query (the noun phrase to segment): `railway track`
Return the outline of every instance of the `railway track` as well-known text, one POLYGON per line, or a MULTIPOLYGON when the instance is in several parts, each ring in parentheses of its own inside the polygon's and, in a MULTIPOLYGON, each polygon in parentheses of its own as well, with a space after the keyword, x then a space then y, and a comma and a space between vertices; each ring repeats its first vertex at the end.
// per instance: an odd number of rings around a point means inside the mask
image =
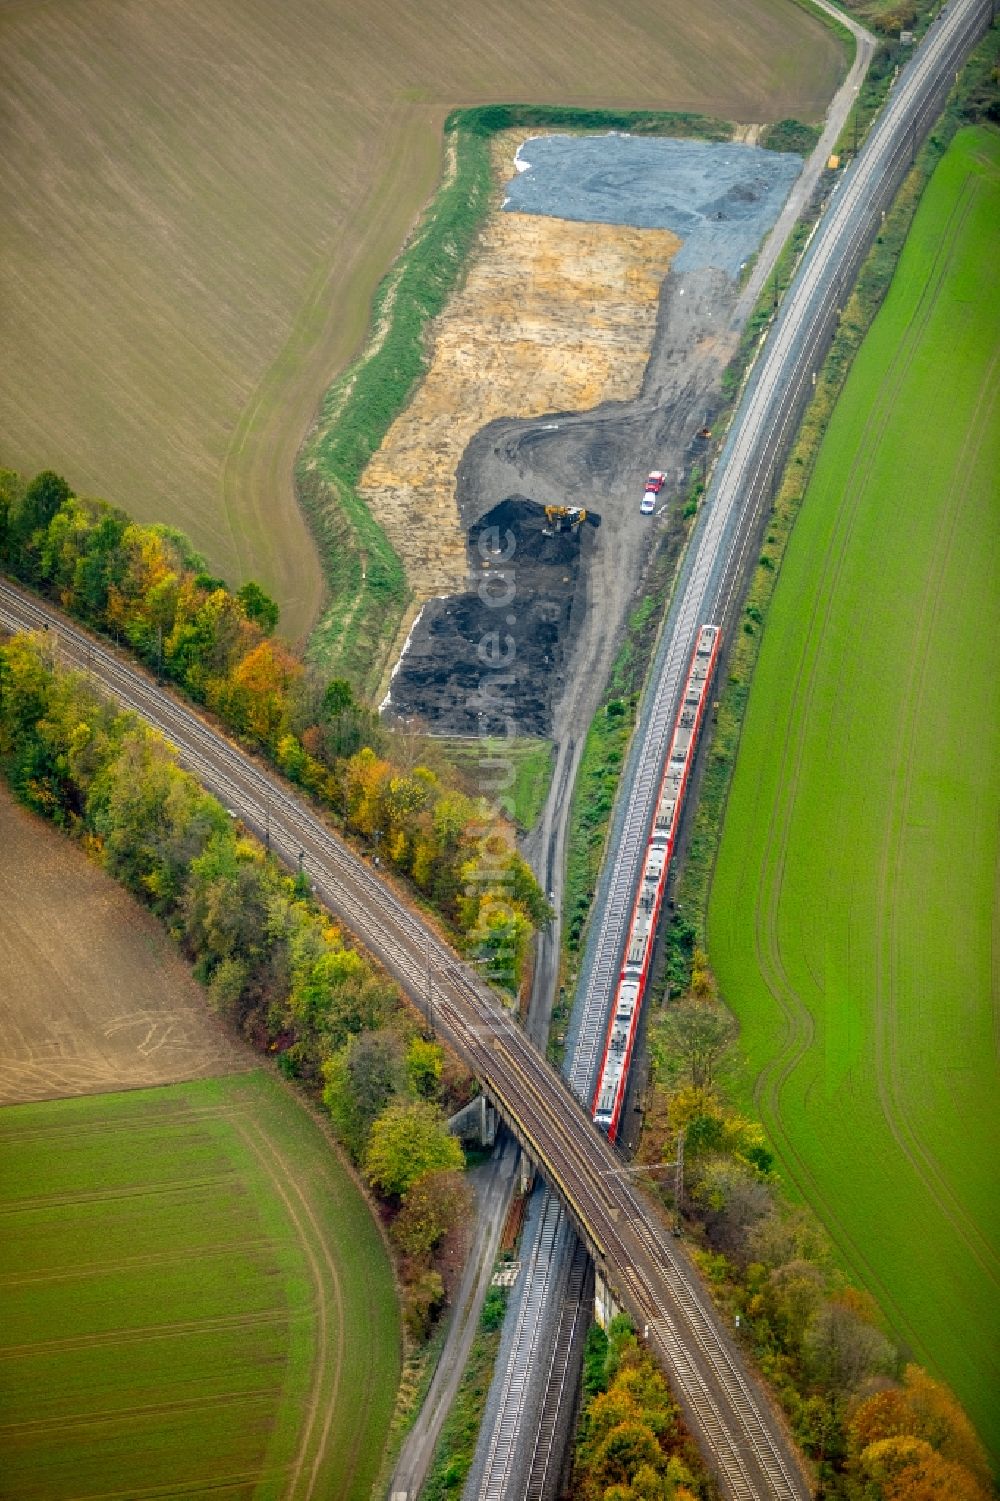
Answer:
POLYGON ((574 1062, 573 1085, 580 1093, 592 1088, 612 991, 616 985, 671 727, 676 721, 683 675, 701 622, 731 623, 780 468, 793 439, 853 280, 881 220, 968 52, 990 24, 994 0, 951 0, 902 74, 860 155, 839 183, 761 351, 725 443, 678 582, 626 774, 623 801, 615 824, 616 860, 603 879, 584 967, 583 1037, 574 1062))
POLYGON ((593 1298, 589 1259, 582 1243, 574 1238, 571 1250, 568 1254, 569 1268, 551 1355, 545 1375, 544 1389, 525 1492, 526 1501, 547 1501, 556 1494, 568 1428, 567 1408, 572 1404, 576 1383, 572 1381, 574 1349, 589 1325, 587 1305, 593 1298), (566 1422, 567 1432, 560 1433, 560 1422, 566 1422))
MULTIPOLYGON (((541 1058, 486 985, 404 901, 277 779, 141 673, 54 611, 5 582, 0 584, 0 622, 12 629, 48 629, 68 664, 93 674, 108 692, 163 733, 198 779, 289 863, 306 869, 317 894, 378 957, 420 1006, 431 1004, 436 1024, 468 1064, 565 1206, 596 1266, 661 1361, 723 1495, 737 1501, 796 1501, 810 1493, 798 1459, 718 1316, 686 1255, 619 1172, 613 1151, 559 1075, 541 1058)), ((899 83, 880 123, 842 186, 776 324, 731 433, 682 580, 644 733, 648 754, 640 758, 633 781, 615 882, 605 912, 594 975, 609 991, 618 966, 667 733, 699 622, 724 617, 733 598, 778 457, 789 440, 850 280, 926 124, 938 107, 953 72, 991 19, 991 0, 954 0, 899 83)))
MULTIPOLYGON (((862 152, 842 182, 820 224, 751 375, 716 469, 664 629, 626 770, 609 844, 616 854, 603 871, 583 971, 576 1036, 571 1051, 570 1085, 579 1098, 589 1098, 594 1086, 637 891, 671 724, 676 723, 684 663, 689 659, 697 623, 714 619, 731 631, 777 475, 790 446, 848 290, 879 223, 963 61, 993 18, 994 0, 953 0, 908 64, 862 152)), ((658 1331, 666 1344, 672 1336, 666 1329, 658 1331)))
POLYGON ((581 1105, 508 1015, 495 994, 406 903, 277 779, 144 674, 48 606, 4 581, 0 583, 0 623, 12 630, 47 630, 64 665, 89 673, 109 693, 156 728, 175 746, 180 762, 291 866, 302 865, 319 898, 368 946, 420 1006, 431 1003, 435 1023, 468 1064, 565 1207, 598 1269, 640 1328, 649 1327, 649 1343, 667 1371, 689 1423, 724 1494, 736 1501, 799 1501, 810 1489, 760 1387, 751 1377, 684 1252, 620 1174, 615 1154, 581 1105))

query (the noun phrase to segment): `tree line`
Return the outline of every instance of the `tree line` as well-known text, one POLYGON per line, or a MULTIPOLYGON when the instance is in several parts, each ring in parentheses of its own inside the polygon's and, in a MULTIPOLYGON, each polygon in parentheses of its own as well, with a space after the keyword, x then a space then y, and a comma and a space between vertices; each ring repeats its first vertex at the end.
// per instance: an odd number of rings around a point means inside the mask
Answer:
POLYGON ((611 1320, 606 1333, 596 1324, 589 1332, 585 1349, 583 1379, 584 1403, 576 1439, 572 1495, 580 1501, 691 1501, 708 1496, 708 1481, 701 1458, 685 1426, 679 1408, 657 1366, 638 1341, 628 1316, 620 1315, 611 1320))
MULTIPOLYGON (((778 1397, 797 1439, 816 1466, 821 1496, 852 1501, 985 1501, 993 1494, 987 1456, 954 1395, 917 1366, 907 1364, 886 1331, 875 1300, 846 1282, 825 1234, 805 1209, 785 1200, 761 1126, 735 1109, 725 1095, 737 1025, 720 1002, 706 953, 694 947, 687 993, 664 1010, 650 1032, 657 1086, 642 1145, 641 1159, 655 1166, 675 1161, 680 1137, 684 1145, 683 1203, 674 1202, 674 1172, 656 1173, 656 1189, 671 1212, 680 1213, 694 1244, 692 1252, 722 1311, 732 1320, 746 1349, 778 1397)), ((605 1501, 645 1501, 682 1494, 668 1486, 669 1475, 639 1486, 625 1479, 593 1494, 605 1501)), ((581 1477, 605 1473, 587 1440, 577 1453, 581 1477)))
POLYGON ((304 879, 292 876, 177 764, 171 746, 133 714, 115 709, 79 674, 56 669, 52 643, 43 634, 15 636, 0 648, 0 768, 20 800, 58 825, 163 921, 207 989, 210 1005, 260 1048, 276 1056, 282 1071, 321 1092, 337 1133, 383 1203, 402 1259, 404 1311, 411 1334, 423 1338, 443 1298, 444 1284, 434 1264, 434 1250, 468 1212, 461 1147, 445 1128, 445 1113, 468 1101, 472 1082, 435 1040, 424 1037, 421 1020, 393 982, 314 904, 304 879))
POLYGON ((514 846, 510 829, 484 799, 471 797, 426 765, 405 769, 392 758, 392 740, 344 679, 326 680, 274 635, 279 610, 262 588, 251 580, 235 593, 210 573, 183 533, 162 525, 138 525, 123 511, 100 500, 75 496, 64 478, 48 470, 28 481, 12 471, 0 471, 0 566, 86 624, 128 646, 145 665, 217 715, 224 725, 335 814, 342 827, 366 838, 377 857, 405 877, 448 921, 467 950, 484 959, 491 978, 512 991, 518 987, 532 932, 551 915, 543 892, 514 846))

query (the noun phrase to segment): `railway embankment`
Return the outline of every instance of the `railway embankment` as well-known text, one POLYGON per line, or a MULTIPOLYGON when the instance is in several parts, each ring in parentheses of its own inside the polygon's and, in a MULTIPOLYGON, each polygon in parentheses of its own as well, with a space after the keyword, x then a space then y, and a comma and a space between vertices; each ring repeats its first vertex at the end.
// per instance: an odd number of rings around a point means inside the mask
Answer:
MULTIPOLYGON (((973 55, 942 116, 900 190, 847 303, 831 350, 818 376, 816 391, 776 492, 747 598, 735 628, 709 756, 666 942, 667 957, 659 995, 688 989, 693 954, 705 940, 708 900, 731 782, 755 669, 782 563, 834 408, 858 352, 889 287, 925 187, 958 127, 996 109, 995 63, 1000 40, 995 30, 973 55)), ((647 1162, 669 1154, 677 1128, 684 1124, 683 1081, 678 1063, 684 1044, 677 1032, 677 1008, 660 1006, 651 1009, 648 1052, 658 1084, 649 1097, 648 1127, 638 1152, 647 1162)), ((716 1105, 703 1109, 720 1141, 725 1134, 724 1117, 747 1103, 749 1086, 744 1067, 733 1054, 715 1080, 716 1105)), ((808 1262, 830 1260, 828 1232, 788 1205, 779 1184, 775 1197, 783 1235, 800 1238, 808 1262)), ((737 1254, 713 1263, 721 1295, 733 1312, 745 1311, 754 1300, 737 1254)), ((799 1375, 772 1378, 785 1385, 784 1402, 802 1436, 802 1365, 791 1362, 799 1375)), ((965 1385, 961 1395, 973 1406, 981 1389, 969 1375, 966 1357, 956 1361, 946 1339, 941 1348, 965 1385)), ((895 1324, 901 1313, 896 1298, 887 1294, 881 1314, 895 1324)), ((768 1235, 766 1214, 756 1234, 759 1252, 768 1235)), ((882 1321, 869 1302, 869 1318, 878 1325, 882 1321)), ((705 1235, 704 1213, 698 1213, 698 1232, 705 1235)), ((924 1215, 921 1236, 930 1232, 924 1215)), ((852 1179, 852 1193, 861 1191, 852 1179)))

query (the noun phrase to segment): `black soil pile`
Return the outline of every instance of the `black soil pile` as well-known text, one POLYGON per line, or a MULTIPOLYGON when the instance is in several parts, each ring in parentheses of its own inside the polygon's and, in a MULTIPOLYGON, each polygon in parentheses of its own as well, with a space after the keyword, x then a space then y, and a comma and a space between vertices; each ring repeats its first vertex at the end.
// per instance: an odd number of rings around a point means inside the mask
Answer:
POLYGON ((547 519, 544 506, 517 494, 500 502, 472 525, 468 539, 469 580, 476 585, 467 592, 429 602, 418 620, 392 682, 387 711, 397 718, 417 721, 430 732, 464 736, 549 735, 553 708, 562 690, 569 649, 585 607, 586 561, 599 517, 590 512, 585 522, 567 528, 547 519))

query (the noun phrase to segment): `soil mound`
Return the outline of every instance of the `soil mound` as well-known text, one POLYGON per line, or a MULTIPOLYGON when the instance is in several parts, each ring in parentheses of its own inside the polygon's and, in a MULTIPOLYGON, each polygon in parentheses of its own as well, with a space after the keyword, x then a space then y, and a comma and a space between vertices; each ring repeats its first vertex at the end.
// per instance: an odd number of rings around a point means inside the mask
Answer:
POLYGON ((431 732, 463 736, 548 735, 554 704, 562 690, 569 647, 584 606, 586 560, 600 516, 589 511, 585 521, 550 520, 543 505, 519 494, 501 501, 473 524, 468 533, 468 578, 473 587, 457 595, 430 601, 419 617, 391 685, 386 711, 399 718, 422 721, 431 732))
POLYGON ((676 272, 715 267, 736 279, 743 263, 757 248, 776 218, 802 166, 802 157, 738 142, 719 143, 666 137, 637 137, 612 133, 601 136, 542 135, 527 140, 518 152, 518 174, 505 186, 505 208, 514 213, 548 215, 572 221, 670 230, 685 241, 673 264, 676 272))

